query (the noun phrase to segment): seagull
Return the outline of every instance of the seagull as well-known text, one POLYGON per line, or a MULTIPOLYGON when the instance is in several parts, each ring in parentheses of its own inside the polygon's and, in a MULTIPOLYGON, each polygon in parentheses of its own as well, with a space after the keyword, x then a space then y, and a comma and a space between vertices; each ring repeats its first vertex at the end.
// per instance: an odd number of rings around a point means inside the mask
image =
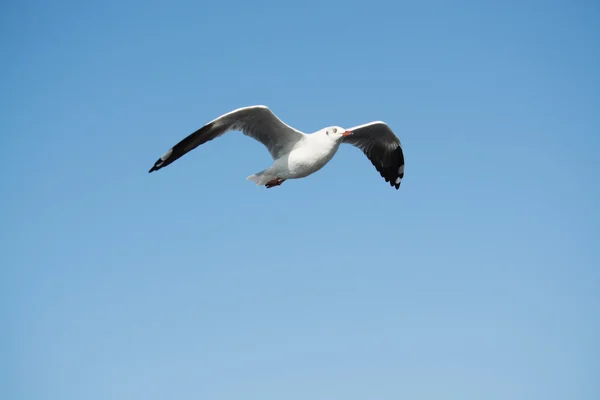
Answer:
POLYGON ((254 105, 233 110, 211 121, 182 140, 162 155, 148 172, 156 171, 167 166, 197 147, 230 131, 239 131, 263 144, 269 152, 273 160, 272 166, 245 178, 259 185, 268 188, 279 186, 287 180, 307 177, 324 167, 334 156, 342 143, 350 144, 361 150, 371 162, 387 183, 398 190, 404 175, 404 157, 402 147, 399 139, 387 124, 381 121, 375 121, 347 129, 337 126, 329 126, 308 135, 286 124, 273 113, 266 105, 254 105))

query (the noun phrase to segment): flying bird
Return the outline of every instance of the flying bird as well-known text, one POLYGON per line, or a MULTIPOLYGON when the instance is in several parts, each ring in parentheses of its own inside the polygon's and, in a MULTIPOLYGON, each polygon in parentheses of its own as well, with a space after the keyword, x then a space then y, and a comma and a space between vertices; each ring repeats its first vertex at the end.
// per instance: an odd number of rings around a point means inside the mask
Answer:
POLYGON ((392 187, 399 188, 404 175, 404 156, 400 140, 386 123, 379 120, 347 129, 337 126, 328 126, 308 135, 288 125, 278 118, 267 106, 257 105, 233 110, 211 121, 182 140, 162 155, 148 172, 150 173, 165 167, 197 147, 230 131, 239 131, 263 144, 269 152, 273 160, 271 166, 246 178, 251 181, 267 188, 278 186, 287 180, 307 177, 324 167, 334 156, 342 143, 351 144, 362 151, 380 174, 392 187))

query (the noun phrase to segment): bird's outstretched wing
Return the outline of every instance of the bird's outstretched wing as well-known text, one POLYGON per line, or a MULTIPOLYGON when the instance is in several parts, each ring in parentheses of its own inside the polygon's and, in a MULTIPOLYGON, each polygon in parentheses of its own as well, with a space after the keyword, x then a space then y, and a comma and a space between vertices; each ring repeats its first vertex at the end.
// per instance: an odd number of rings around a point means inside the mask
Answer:
POLYGON ((347 129, 354 133, 344 137, 342 142, 350 144, 360 149, 368 158, 383 178, 398 190, 404 175, 404 156, 400 140, 386 123, 380 121, 376 121, 347 129))
POLYGON ((304 134, 281 121, 267 106, 257 105, 234 110, 215 119, 189 135, 163 154, 155 163, 149 172, 158 170, 168 165, 200 145, 216 138, 229 131, 238 130, 244 134, 262 143, 268 150, 272 158, 276 159, 293 147, 295 143, 302 138, 304 134))

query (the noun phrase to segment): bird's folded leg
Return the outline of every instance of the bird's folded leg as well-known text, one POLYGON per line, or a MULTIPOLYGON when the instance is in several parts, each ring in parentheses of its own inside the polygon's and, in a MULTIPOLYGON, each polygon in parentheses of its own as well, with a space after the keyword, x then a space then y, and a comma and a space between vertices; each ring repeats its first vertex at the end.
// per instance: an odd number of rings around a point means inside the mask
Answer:
POLYGON ((285 180, 286 179, 276 178, 270 181, 265 184, 266 188, 270 188, 281 185, 285 180))

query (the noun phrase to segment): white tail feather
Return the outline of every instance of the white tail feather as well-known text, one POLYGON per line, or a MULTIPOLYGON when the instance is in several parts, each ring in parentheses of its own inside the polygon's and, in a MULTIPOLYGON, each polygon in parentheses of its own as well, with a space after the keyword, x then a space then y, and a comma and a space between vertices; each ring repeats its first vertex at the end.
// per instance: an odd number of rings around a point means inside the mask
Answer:
POLYGON ((263 186, 270 181, 277 178, 276 176, 272 175, 265 174, 265 171, 262 171, 255 174, 248 176, 247 179, 253 182, 257 185, 259 186, 263 186))

